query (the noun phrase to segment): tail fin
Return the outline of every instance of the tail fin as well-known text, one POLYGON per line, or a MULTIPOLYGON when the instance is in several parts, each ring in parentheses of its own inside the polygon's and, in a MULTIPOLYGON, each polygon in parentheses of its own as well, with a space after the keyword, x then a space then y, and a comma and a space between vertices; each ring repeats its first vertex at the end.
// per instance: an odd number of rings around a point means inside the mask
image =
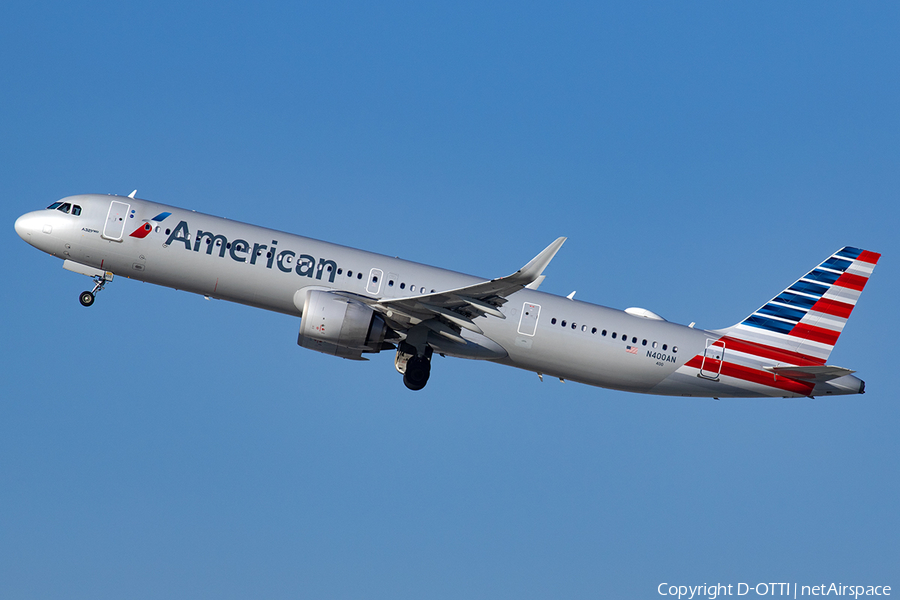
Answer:
POLYGON ((844 247, 741 322, 725 331, 726 337, 771 348, 784 362, 801 365, 825 364, 881 254, 850 247, 844 247))

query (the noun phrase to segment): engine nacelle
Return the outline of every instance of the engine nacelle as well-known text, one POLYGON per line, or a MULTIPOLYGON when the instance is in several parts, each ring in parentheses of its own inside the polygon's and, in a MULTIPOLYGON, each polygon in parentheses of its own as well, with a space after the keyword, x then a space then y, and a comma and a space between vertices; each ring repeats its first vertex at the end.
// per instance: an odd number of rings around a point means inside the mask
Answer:
POLYGON ((324 353, 350 359, 363 360, 361 356, 362 352, 375 353, 381 351, 388 329, 382 317, 369 307, 365 305, 329 291, 316 290, 308 292, 303 310, 297 345, 324 353))

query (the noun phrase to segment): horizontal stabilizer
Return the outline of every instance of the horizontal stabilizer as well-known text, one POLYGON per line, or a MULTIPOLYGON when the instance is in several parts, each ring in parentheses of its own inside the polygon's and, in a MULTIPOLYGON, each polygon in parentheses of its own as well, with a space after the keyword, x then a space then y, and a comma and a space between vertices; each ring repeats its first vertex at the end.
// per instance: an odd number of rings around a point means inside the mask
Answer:
POLYGON ((822 365, 820 366, 772 366, 764 367, 764 369, 778 375, 794 379, 799 379, 819 383, 824 382, 854 373, 855 371, 845 368, 832 365, 822 365))

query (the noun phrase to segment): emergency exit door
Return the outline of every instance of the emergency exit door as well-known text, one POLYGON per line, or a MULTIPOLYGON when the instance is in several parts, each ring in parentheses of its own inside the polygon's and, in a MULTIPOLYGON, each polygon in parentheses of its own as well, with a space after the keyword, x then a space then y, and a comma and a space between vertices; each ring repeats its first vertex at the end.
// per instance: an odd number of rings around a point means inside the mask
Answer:
POLYGON ((527 336, 534 336, 535 334, 541 308, 540 305, 525 302, 523 305, 520 321, 518 328, 518 333, 527 336))

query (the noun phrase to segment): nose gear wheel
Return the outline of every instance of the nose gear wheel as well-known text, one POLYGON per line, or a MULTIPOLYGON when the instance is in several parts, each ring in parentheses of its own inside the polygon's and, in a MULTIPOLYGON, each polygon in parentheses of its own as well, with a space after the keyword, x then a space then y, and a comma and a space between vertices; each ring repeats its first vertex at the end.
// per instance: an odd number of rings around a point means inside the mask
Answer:
POLYGON ((98 275, 93 278, 95 285, 91 291, 85 291, 80 294, 79 299, 81 305, 87 307, 91 306, 94 302, 96 294, 100 292, 108 282, 112 280, 112 273, 105 273, 102 275, 98 275))

